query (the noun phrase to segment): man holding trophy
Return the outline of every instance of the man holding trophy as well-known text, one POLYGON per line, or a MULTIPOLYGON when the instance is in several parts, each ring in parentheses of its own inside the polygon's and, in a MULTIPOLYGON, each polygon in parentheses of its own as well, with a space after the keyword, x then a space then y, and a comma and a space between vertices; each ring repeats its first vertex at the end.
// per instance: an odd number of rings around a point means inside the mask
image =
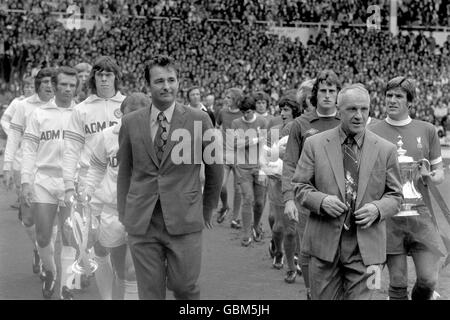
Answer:
POLYGON ((438 279, 439 266, 438 262, 441 257, 446 255, 444 244, 439 234, 431 206, 428 184, 441 184, 444 180, 444 175, 439 138, 433 125, 426 122, 409 118, 409 111, 415 97, 416 88, 412 80, 401 76, 390 79, 385 90, 387 109, 387 118, 371 128, 373 132, 398 146, 399 161, 402 173, 402 181, 404 198, 400 212, 387 220, 387 263, 390 277, 389 296, 391 300, 408 300, 407 284, 407 255, 411 255, 414 261, 417 279, 411 294, 411 300, 428 300, 432 298, 438 279))

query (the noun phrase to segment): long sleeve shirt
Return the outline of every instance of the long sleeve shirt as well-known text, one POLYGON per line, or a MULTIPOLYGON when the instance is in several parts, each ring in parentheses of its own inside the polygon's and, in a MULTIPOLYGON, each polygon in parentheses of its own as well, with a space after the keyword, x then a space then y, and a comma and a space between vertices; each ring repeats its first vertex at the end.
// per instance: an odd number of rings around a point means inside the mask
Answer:
POLYGON ((64 139, 65 145, 63 159, 63 177, 66 190, 74 188, 74 182, 77 171, 77 166, 80 166, 79 176, 85 177, 89 168, 91 155, 94 147, 97 135, 107 128, 116 125, 121 117, 120 106, 125 98, 119 91, 116 95, 109 99, 100 98, 96 95, 90 95, 86 100, 75 106, 64 135, 64 139))
POLYGON ((90 159, 90 165, 86 179, 86 190, 87 194, 92 195, 95 193, 96 198, 100 200, 104 205, 117 210, 117 183, 118 167, 117 152, 119 148, 118 137, 121 125, 120 120, 119 123, 113 127, 105 129, 98 137, 90 159))
POLYGON ((9 105, 3 114, 0 121, 3 131, 8 135, 9 135, 10 123, 14 115, 17 108, 17 105, 26 97, 20 96, 22 97, 15 98, 9 105))
POLYGON ((5 151, 4 160, 4 170, 11 170, 14 159, 17 151, 21 155, 21 148, 20 148, 24 133, 26 129, 27 119, 34 109, 42 106, 47 103, 41 100, 37 94, 36 94, 19 102, 17 106, 13 117, 10 123, 10 128, 5 151))
POLYGON ((22 183, 32 183, 35 175, 35 171, 44 175, 57 178, 62 178, 62 165, 64 146, 63 133, 67 125, 73 109, 73 105, 68 108, 61 108, 56 105, 53 99, 46 104, 36 109, 30 114, 25 132, 23 138, 22 146, 23 152, 23 158, 21 174, 22 183))

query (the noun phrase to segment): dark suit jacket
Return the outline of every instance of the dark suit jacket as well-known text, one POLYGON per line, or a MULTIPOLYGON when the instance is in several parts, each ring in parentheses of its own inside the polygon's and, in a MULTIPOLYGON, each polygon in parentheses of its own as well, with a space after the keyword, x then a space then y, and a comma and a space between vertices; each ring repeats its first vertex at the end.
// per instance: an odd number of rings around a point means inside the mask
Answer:
MULTIPOLYGON (((296 186, 296 196, 301 204, 311 211, 303 238, 302 250, 311 255, 323 260, 332 262, 335 257, 343 230, 345 213, 338 218, 333 218, 321 210, 322 200, 328 195, 336 195, 345 203, 345 186, 342 149, 339 137, 339 126, 332 129, 307 138, 292 181, 296 186)), ((363 144, 359 174, 359 179, 355 211, 367 203, 374 203, 380 211, 380 219, 375 222, 367 229, 357 228, 357 239, 360 251, 365 265, 379 264, 384 263, 386 256, 386 235, 385 218, 399 212, 402 195, 400 172, 395 145, 367 130, 366 130, 363 144)))
POLYGON ((160 199, 164 220, 169 234, 174 235, 185 234, 200 231, 204 227, 203 208, 205 213, 209 213, 217 206, 223 178, 223 169, 221 164, 205 164, 205 184, 202 198, 202 188, 200 180, 200 163, 202 159, 202 151, 209 142, 204 142, 202 138, 205 131, 213 128, 207 113, 184 106, 177 103, 171 121, 168 141, 161 163, 157 159, 150 131, 150 108, 141 109, 124 116, 119 136, 119 148, 118 157, 119 163, 117 195, 119 218, 129 234, 136 235, 146 234, 157 200, 160 199), (172 154, 177 156, 183 143, 191 149, 182 154, 190 160, 190 163, 174 164, 172 154), (194 157, 194 147, 197 147, 198 163, 193 163, 194 157), (194 121, 197 127, 201 126, 194 136, 194 121), (174 135, 175 129, 178 136, 174 135))

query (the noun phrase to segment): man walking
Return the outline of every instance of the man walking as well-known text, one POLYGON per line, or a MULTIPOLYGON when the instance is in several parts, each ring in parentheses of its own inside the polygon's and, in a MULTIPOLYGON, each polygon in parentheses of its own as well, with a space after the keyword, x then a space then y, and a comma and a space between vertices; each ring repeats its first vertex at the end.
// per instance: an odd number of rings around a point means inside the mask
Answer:
POLYGON ((119 135, 119 166, 117 191, 119 219, 125 227, 136 272, 139 299, 166 299, 166 284, 174 293, 175 299, 199 299, 200 295, 198 280, 201 265, 202 231, 204 224, 210 229, 212 211, 217 205, 223 177, 222 165, 205 163, 205 183, 202 197, 200 177, 200 161, 205 160, 199 153, 204 151, 206 144, 202 137, 205 132, 213 128, 211 121, 205 112, 184 106, 175 102, 179 87, 178 70, 173 60, 166 56, 157 56, 146 64, 145 77, 150 87, 152 98, 152 106, 132 113, 122 118, 122 125, 119 135), (196 154, 183 154, 183 160, 175 150, 176 142, 180 137, 189 144, 196 154), (195 134, 194 127, 201 125, 201 131, 195 134), (196 151, 195 143, 200 144, 202 150, 196 151))
POLYGON ((390 143, 365 129, 370 105, 369 93, 361 84, 355 84, 345 88, 338 94, 338 106, 341 116, 340 126, 311 137, 306 141, 292 181, 298 187, 296 195, 301 205, 310 210, 304 236, 302 250, 311 257, 309 265, 311 292, 312 299, 324 300, 359 299, 370 299, 373 293, 366 282, 371 274, 369 267, 375 264, 375 269, 386 261, 386 232, 385 219, 399 211, 402 195, 400 172, 395 144, 390 143))

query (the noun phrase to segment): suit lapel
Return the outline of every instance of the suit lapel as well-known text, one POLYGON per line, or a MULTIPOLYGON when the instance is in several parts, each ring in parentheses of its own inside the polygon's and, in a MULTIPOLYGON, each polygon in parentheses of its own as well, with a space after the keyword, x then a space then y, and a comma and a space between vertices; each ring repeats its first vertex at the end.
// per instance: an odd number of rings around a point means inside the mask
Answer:
POLYGON ((161 165, 163 164, 167 157, 171 152, 171 151, 174 146, 178 141, 172 141, 171 137, 172 137, 173 132, 178 129, 183 128, 186 120, 184 107, 176 103, 175 106, 171 121, 167 144, 161 161, 161 165))
POLYGON ((376 161, 378 155, 379 149, 377 144, 377 140, 373 139, 372 135, 370 131, 366 131, 364 139, 360 164, 359 172, 358 187, 356 205, 356 209, 358 208, 368 185, 370 174, 376 161))
POLYGON ((159 169, 160 165, 155 153, 153 142, 152 143, 151 131, 150 127, 151 125, 150 121, 151 107, 146 109, 144 116, 139 118, 140 131, 143 132, 141 136, 146 147, 146 150, 149 156, 153 161, 159 169))
POLYGON ((345 199, 345 187, 343 161, 342 161, 343 158, 341 146, 339 138, 339 133, 337 129, 334 129, 330 135, 327 139, 327 142, 324 147, 338 186, 341 193, 342 199, 345 199), (341 160, 336 160, 340 158, 341 160))

